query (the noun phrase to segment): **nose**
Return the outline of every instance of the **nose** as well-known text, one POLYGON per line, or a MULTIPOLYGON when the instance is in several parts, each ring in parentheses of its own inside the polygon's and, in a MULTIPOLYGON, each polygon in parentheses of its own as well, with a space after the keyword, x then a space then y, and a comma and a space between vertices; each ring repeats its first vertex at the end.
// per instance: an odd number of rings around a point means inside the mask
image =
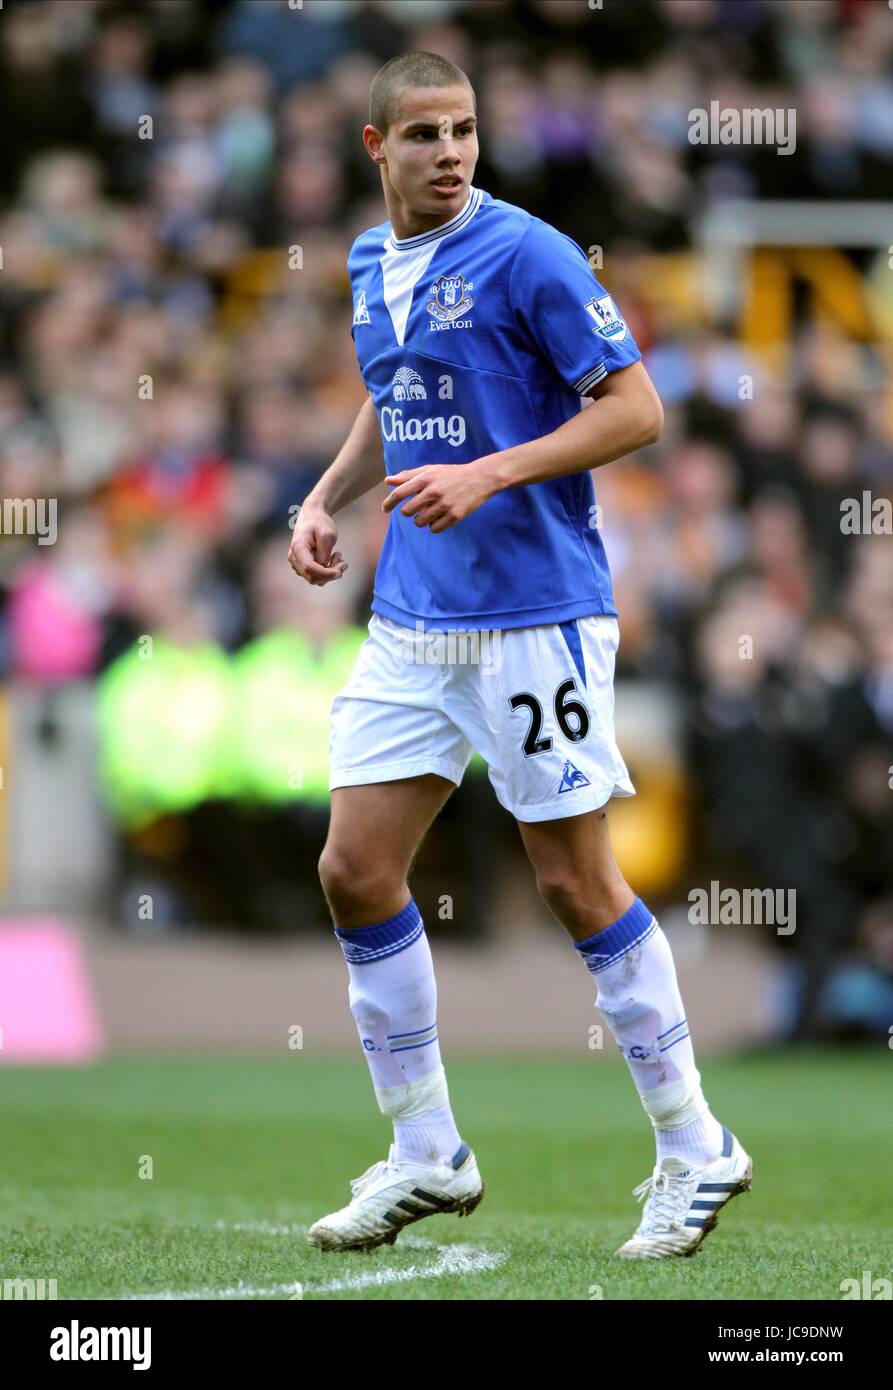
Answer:
POLYGON ((438 150, 436 158, 436 162, 439 166, 443 164, 456 164, 460 162, 460 155, 453 136, 449 134, 438 138, 438 150))

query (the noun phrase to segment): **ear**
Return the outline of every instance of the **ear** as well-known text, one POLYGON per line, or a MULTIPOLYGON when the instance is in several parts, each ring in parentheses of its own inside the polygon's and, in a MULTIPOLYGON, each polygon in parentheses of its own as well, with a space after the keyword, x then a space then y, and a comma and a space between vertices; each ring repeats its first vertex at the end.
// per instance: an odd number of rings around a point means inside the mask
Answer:
POLYGON ((371 125, 366 125, 363 131, 363 142, 369 156, 376 164, 382 164, 386 162, 386 158, 383 147, 385 137, 377 128, 371 125))

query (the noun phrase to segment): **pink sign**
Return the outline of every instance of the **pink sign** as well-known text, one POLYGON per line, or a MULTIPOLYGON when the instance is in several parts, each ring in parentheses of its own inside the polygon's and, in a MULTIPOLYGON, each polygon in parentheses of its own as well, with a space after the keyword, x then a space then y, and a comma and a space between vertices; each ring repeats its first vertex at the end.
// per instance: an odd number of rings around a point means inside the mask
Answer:
POLYGON ((85 1063, 97 1060, 104 1052, 104 1039, 79 934, 66 922, 50 919, 0 921, 0 1064, 43 1063, 85 1063))

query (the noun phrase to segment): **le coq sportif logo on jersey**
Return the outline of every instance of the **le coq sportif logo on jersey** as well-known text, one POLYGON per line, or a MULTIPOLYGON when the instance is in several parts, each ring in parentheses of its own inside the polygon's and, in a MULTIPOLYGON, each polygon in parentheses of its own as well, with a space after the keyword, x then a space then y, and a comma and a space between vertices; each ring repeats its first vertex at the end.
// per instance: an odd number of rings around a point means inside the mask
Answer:
MULTIPOLYGON (((383 405, 380 415, 383 438, 388 442, 418 442, 442 439, 454 448, 466 441, 466 422, 461 414, 444 415, 407 414, 402 405, 383 405)), ((417 403, 428 402, 428 390, 421 375, 413 369, 403 366, 395 373, 391 387, 394 402, 417 403)), ((448 377, 443 377, 440 386, 441 397, 452 398, 452 383, 448 377)))
POLYGON ((362 288, 355 302, 353 321, 353 326, 364 325, 371 325, 371 318, 368 309, 366 299, 366 290, 362 288))

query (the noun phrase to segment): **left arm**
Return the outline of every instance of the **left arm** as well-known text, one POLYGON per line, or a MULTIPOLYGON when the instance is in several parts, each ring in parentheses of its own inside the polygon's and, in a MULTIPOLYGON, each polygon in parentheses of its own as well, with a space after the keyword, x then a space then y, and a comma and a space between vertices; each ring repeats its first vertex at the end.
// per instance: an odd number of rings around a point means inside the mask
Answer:
POLYGON ((641 361, 612 372, 588 393, 594 401, 550 434, 464 464, 428 465, 391 475, 384 480, 392 490, 382 506, 387 513, 411 497, 401 509, 403 515, 414 517, 417 526, 429 526, 433 534, 442 531, 464 518, 503 488, 535 483, 598 467, 657 440, 662 430, 663 412, 659 397, 641 361))

